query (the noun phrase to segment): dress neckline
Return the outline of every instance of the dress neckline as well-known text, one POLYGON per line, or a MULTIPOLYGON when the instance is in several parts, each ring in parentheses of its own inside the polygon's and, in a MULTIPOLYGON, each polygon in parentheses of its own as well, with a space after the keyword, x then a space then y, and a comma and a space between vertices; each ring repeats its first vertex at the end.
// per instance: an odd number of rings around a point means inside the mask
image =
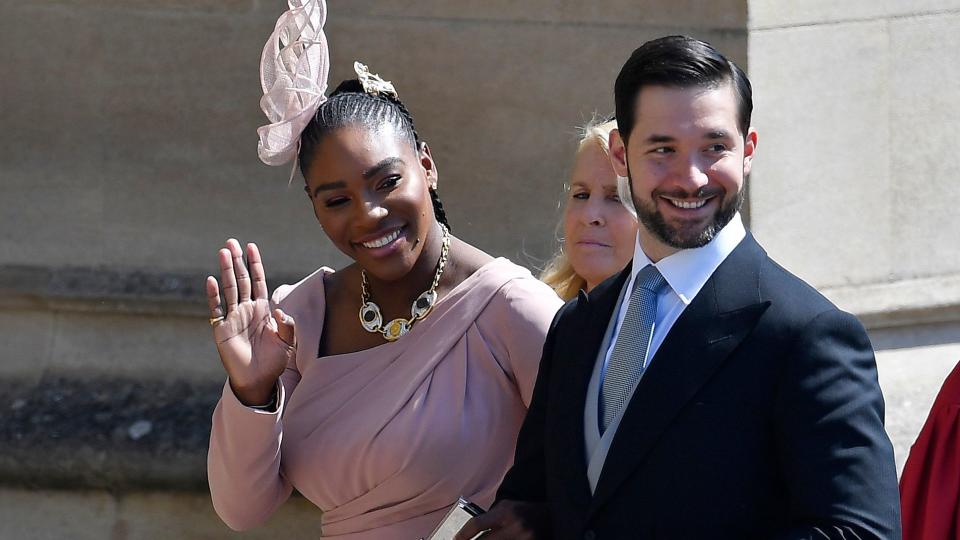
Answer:
MULTIPOLYGON (((513 264, 507 258, 497 257, 484 264, 459 283, 446 295, 438 299, 433 308, 433 313, 421 321, 421 323, 427 322, 431 316, 436 315, 452 300, 463 295, 473 283, 477 281, 493 267, 498 266, 504 263, 513 264)), ((388 346, 394 351, 399 352, 404 349, 413 341, 412 337, 423 332, 423 328, 430 326, 425 324, 419 324, 412 327, 409 332, 396 341, 392 342, 387 342, 368 348, 350 352, 322 356, 318 354, 314 355, 317 360, 332 360, 351 357, 350 356, 378 351, 388 346)), ((325 296, 325 277, 336 272, 329 268, 323 268, 324 274, 320 281, 321 287, 320 293, 325 296)), ((317 339, 317 353, 319 353, 319 346, 323 336, 323 328, 326 320, 321 319, 321 332, 317 339)))

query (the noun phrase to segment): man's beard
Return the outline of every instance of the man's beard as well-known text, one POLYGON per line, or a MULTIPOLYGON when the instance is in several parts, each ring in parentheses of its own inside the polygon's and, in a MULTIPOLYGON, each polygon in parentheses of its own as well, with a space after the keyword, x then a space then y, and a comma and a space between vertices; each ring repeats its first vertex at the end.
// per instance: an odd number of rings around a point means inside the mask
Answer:
MULTIPOLYGON (((743 203, 745 190, 741 188, 733 199, 727 202, 721 201, 720 206, 707 226, 699 230, 690 230, 674 227, 668 224, 656 206, 656 201, 638 201, 632 190, 633 181, 631 177, 630 182, 632 199, 640 222, 647 230, 665 244, 676 249, 686 249, 702 247, 710 242, 732 219, 740 209, 743 203)), ((707 193, 702 189, 696 195, 701 198, 707 193)), ((722 191, 715 196, 723 196, 722 191)))

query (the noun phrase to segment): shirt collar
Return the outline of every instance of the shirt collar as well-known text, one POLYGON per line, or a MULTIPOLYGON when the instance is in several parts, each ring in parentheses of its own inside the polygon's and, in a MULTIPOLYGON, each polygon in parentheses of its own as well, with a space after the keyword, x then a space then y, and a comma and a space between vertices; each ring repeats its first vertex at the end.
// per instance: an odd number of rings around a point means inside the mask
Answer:
MULTIPOLYGON (((688 306, 717 268, 746 236, 746 232, 739 211, 724 228, 706 245, 698 248, 684 249, 664 258, 654 265, 683 303, 688 306)), ((640 270, 652 263, 640 246, 638 235, 635 245, 634 261, 631 284, 640 270)))

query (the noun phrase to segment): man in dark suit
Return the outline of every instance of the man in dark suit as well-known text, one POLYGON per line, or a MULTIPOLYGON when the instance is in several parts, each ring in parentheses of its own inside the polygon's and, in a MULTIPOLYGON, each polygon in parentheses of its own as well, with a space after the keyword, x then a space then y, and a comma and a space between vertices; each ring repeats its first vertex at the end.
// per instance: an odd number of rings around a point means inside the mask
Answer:
MULTIPOLYGON (((548 334, 531 406, 519 437, 515 463, 504 480, 492 511, 469 522, 457 538, 468 538, 485 529, 484 539, 554 538, 561 539, 900 539, 897 481, 892 448, 883 426, 883 403, 871 344, 861 324, 770 259, 742 224, 739 211, 758 138, 751 126, 752 90, 745 74, 710 45, 690 38, 675 36, 647 42, 633 53, 616 79, 615 94, 619 131, 611 135, 611 157, 618 174, 628 177, 641 224, 633 263, 622 272, 561 308, 548 334)), ((784 204, 794 196, 784 189, 784 204)))

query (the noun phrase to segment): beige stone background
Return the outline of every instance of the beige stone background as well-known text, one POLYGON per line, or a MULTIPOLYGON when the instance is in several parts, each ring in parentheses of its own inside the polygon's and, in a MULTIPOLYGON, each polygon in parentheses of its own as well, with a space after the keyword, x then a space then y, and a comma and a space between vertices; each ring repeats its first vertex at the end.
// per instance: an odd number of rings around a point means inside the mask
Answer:
MULTIPOLYGON (((256 156, 259 51, 284 3, 272 0, 0 0, 0 344, 0 538, 232 538, 215 516, 204 491, 204 430, 223 375, 204 320, 202 277, 215 269, 215 251, 228 235, 259 243, 273 285, 344 260, 321 234, 297 183, 287 187, 287 170, 263 167, 256 156)), ((559 194, 575 144, 574 127, 595 113, 612 111, 612 80, 631 50, 648 38, 682 32, 710 41, 746 68, 754 84, 760 144, 749 194, 749 225, 773 257, 865 321, 875 345, 891 434, 901 466, 942 380, 960 357, 960 226, 954 206, 960 194, 952 157, 960 128, 960 62, 960 0, 719 0, 506 1, 502 0, 331 0, 328 26, 334 82, 347 77, 354 58, 395 82, 439 164, 442 197, 457 235, 491 252, 534 268, 551 253, 559 194)), ((302 499, 293 499, 263 528, 242 537, 316 537, 319 512, 302 499)))

